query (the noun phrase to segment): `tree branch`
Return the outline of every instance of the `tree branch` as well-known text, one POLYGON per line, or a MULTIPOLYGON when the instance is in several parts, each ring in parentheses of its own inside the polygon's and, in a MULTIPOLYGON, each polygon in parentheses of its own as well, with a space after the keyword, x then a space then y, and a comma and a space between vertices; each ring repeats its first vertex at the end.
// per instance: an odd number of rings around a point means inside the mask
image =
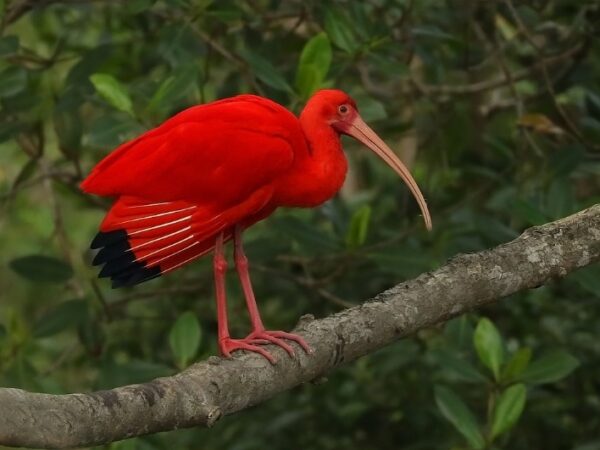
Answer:
POLYGON ((142 384, 85 394, 54 395, 31 393, 16 389, 0 389, 0 445, 54 448, 78 447, 102 444, 129 437, 186 427, 213 425, 219 418, 260 403, 282 391, 318 378, 339 365, 352 361, 419 330, 525 289, 530 289, 566 275, 576 269, 600 261, 600 204, 561 220, 527 230, 516 240, 482 252, 457 256, 437 270, 399 284, 368 302, 320 320, 305 316, 297 328, 315 351, 307 356, 298 350, 298 359, 290 359, 280 348, 270 348, 279 360, 274 367, 257 354, 240 354, 229 360, 214 357, 194 365, 177 375, 142 384))

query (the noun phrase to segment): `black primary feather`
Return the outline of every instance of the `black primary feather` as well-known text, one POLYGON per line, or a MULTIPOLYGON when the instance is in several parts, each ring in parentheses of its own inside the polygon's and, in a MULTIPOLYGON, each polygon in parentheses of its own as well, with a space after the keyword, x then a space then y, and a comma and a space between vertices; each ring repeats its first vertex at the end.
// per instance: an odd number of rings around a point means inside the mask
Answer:
POLYGON ((121 229, 108 232, 99 232, 93 240, 90 246, 93 249, 100 249, 94 258, 92 265, 104 265, 99 274, 99 278, 110 277, 112 281, 112 288, 132 286, 157 277, 162 274, 159 266, 147 267, 144 261, 136 261, 134 253, 131 250, 126 230, 121 229))

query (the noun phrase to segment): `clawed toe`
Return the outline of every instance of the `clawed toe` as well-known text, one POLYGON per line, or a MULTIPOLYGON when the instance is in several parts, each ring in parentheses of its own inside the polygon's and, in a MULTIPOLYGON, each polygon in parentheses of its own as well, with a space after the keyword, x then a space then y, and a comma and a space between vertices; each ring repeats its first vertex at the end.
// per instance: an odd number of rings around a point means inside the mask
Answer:
POLYGON ((281 331, 270 331, 265 330, 261 331, 253 331, 250 335, 243 339, 222 339, 220 342, 221 353, 227 357, 231 357, 232 352, 238 350, 246 350, 260 354, 273 364, 277 361, 268 351, 260 346, 270 344, 276 345, 284 349, 291 357, 295 356, 294 348, 284 341, 284 339, 293 341, 300 345, 306 353, 312 353, 311 349, 303 338, 294 334, 281 331))
MULTIPOLYGON (((222 354, 226 357, 231 357, 231 353, 237 350, 244 350, 253 352, 258 353, 264 357, 272 364, 276 364, 276 360, 269 352, 255 344, 262 344, 263 340, 259 339, 257 340, 235 339, 224 339, 220 341, 220 349, 222 354)), ((267 343, 269 341, 264 341, 267 343)))

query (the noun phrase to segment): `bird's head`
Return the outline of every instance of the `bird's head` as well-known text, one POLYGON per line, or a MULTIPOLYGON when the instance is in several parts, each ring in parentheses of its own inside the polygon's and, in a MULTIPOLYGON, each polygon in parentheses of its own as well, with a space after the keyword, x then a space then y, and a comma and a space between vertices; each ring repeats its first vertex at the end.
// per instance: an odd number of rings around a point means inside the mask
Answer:
POLYGON ((349 95, 339 90, 327 89, 316 92, 304 108, 310 110, 334 129, 339 134, 349 135, 365 145, 387 163, 404 181, 417 201, 422 212, 427 229, 431 231, 432 225, 430 214, 425 200, 416 182, 404 164, 373 130, 364 122, 360 115, 355 101, 349 95))

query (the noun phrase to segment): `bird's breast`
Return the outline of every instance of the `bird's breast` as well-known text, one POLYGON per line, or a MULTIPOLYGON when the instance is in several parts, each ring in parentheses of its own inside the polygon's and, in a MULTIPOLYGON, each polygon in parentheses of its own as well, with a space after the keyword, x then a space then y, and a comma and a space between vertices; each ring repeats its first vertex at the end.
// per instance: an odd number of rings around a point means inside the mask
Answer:
POLYGON ((302 207, 315 207, 332 198, 341 188, 344 182, 349 165, 341 148, 334 154, 326 158, 320 158, 316 155, 312 155, 294 166, 286 176, 281 179, 276 188, 274 200, 279 206, 302 207))

